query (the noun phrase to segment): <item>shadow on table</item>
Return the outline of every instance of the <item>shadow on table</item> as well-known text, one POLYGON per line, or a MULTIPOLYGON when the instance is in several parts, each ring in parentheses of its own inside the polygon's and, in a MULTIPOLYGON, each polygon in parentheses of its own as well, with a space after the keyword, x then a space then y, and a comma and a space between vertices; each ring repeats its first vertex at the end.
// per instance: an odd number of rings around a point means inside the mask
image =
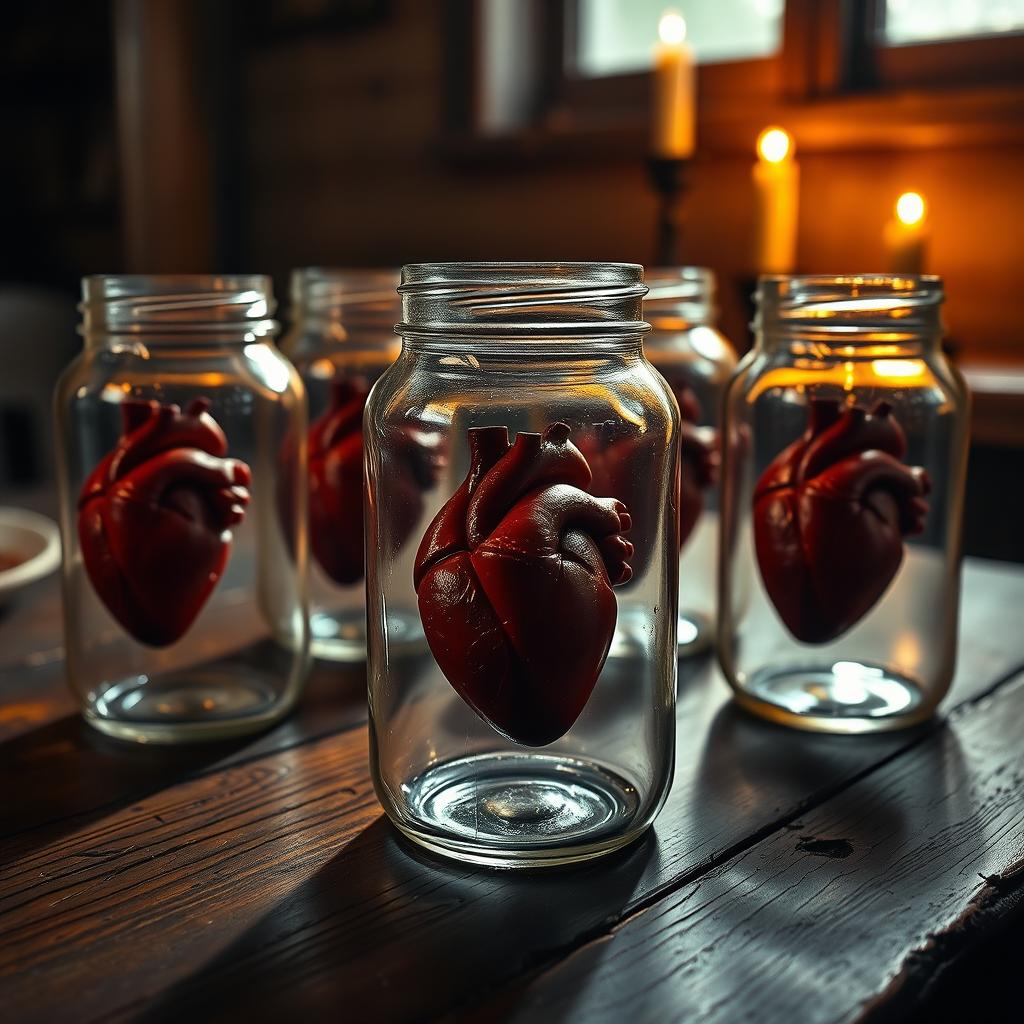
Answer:
POLYGON ((686 1020, 714 1007, 714 1019, 747 1019, 752 1015, 751 993, 759 993, 765 1014, 779 1020, 803 1020, 812 1004, 843 1006, 844 993, 882 991, 907 951, 894 940, 904 915, 926 919, 935 893, 930 861, 960 855, 955 844, 939 840, 948 834, 975 836, 979 828, 970 793, 969 774, 956 734, 939 722, 902 735, 847 738, 800 733, 763 722, 728 704, 717 714, 702 766, 703 799, 694 808, 731 800, 750 807, 802 779, 835 777, 837 769, 852 768, 847 752, 870 748, 873 769, 854 774, 838 792, 820 798, 799 820, 756 833, 753 813, 751 843, 626 925, 612 943, 592 943, 532 986, 530 977, 493 996, 471 1019, 525 1021, 619 1020, 629 992, 628 1010, 641 1020, 686 1020), (866 975, 875 964, 877 977, 858 980, 850 968, 851 958, 866 975), (736 772, 722 771, 729 758, 736 762, 736 772), (894 759, 884 755, 902 747, 910 748, 894 759))
POLYGON ((589 865, 572 868, 500 872, 462 866, 434 857, 405 841, 382 816, 207 966, 168 991, 141 1018, 147 1021, 178 1020, 191 1010, 211 1020, 253 1014, 262 1019, 336 1016, 357 1019, 425 1019, 479 999, 495 986, 540 967, 590 935, 602 933, 632 900, 638 881, 659 855, 652 832, 629 848, 589 865))
MULTIPOLYGON (((790 816, 801 807, 793 807, 792 794, 802 794, 800 803, 810 808, 898 752, 919 742, 942 724, 934 720, 908 730, 851 736, 835 735, 798 730, 764 720, 730 702, 719 708, 708 731, 700 764, 698 789, 713 801, 747 809, 750 813, 763 816, 777 813, 790 816)), ((698 812, 708 801, 702 800, 694 807, 698 812)))
POLYGON ((0 744, 0 840, 0 866, 108 814, 111 809, 142 798, 194 776, 273 753, 358 725, 366 720, 365 675, 364 666, 316 662, 299 708, 288 719, 262 734, 216 743, 181 746, 156 746, 117 741, 94 730, 77 714, 62 717, 24 732, 0 744))

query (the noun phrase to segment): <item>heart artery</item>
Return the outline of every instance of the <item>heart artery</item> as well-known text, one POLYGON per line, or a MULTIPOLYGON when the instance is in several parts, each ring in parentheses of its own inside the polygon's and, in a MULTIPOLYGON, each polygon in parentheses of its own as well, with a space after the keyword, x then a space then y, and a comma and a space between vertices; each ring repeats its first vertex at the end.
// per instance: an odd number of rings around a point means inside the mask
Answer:
POLYGON ((888 405, 882 402, 870 412, 857 406, 841 409, 839 401, 812 399, 805 434, 776 457, 759 479, 753 497, 753 519, 756 556, 764 586, 785 626, 802 643, 828 643, 854 626, 870 611, 886 591, 903 561, 904 537, 922 532, 928 510, 929 477, 923 468, 905 466, 906 437, 888 405))
POLYGON ((149 646, 162 647, 178 641, 192 625, 222 576, 229 557, 233 526, 242 522, 249 499, 250 469, 243 461, 227 458, 226 436, 208 411, 209 401, 199 398, 183 413, 178 406, 129 399, 122 403, 123 436, 87 478, 78 501, 78 531, 86 571, 103 604, 132 637, 149 646))
POLYGON ((585 707, 603 667, 617 622, 617 603, 612 587, 629 581, 632 546, 623 536, 632 526, 625 504, 613 498, 595 498, 585 491, 592 479, 586 459, 569 440, 569 427, 556 422, 543 434, 522 432, 511 445, 506 427, 471 428, 468 433, 471 463, 467 477, 430 524, 417 551, 414 576, 421 619, 433 657, 455 690, 491 727, 519 744, 543 746, 566 734, 585 707))

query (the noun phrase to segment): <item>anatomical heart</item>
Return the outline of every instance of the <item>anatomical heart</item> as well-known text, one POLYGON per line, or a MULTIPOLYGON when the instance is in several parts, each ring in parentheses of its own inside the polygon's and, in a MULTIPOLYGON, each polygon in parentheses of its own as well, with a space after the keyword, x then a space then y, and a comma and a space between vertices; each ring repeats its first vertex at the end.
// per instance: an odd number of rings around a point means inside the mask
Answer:
POLYGON ((684 546, 692 533, 704 506, 704 492, 717 483, 720 459, 718 431, 711 427, 698 426, 702 411, 698 399, 687 383, 678 380, 670 382, 677 398, 681 415, 680 450, 680 549, 684 546))
POLYGON ((856 406, 843 408, 836 400, 811 399, 805 433, 775 458, 758 480, 753 499, 754 538, 758 564, 768 594, 788 630, 803 643, 826 643, 850 629, 875 605, 892 582, 903 559, 905 537, 922 531, 927 514, 930 483, 924 468, 905 466, 906 438, 887 403, 879 403, 871 412, 856 406))
POLYGON ((336 584, 351 585, 364 577, 363 536, 363 464, 362 419, 369 388, 363 381, 337 381, 332 385, 330 405, 323 415, 312 423, 309 432, 309 512, 311 549, 319 565, 336 584))
POLYGON ((430 523, 417 552, 414 575, 422 624, 433 656, 455 690, 491 726, 515 742, 533 746, 549 744, 567 732, 585 707, 605 662, 615 628, 618 607, 612 587, 629 581, 632 546, 622 535, 630 529, 631 519, 622 501, 589 495, 591 475, 586 459, 569 440, 569 427, 555 422, 544 434, 520 432, 512 445, 506 427, 471 428, 468 433, 471 463, 466 479, 430 523))
POLYGON ((231 528, 242 521, 249 499, 250 469, 243 461, 227 458, 227 442, 223 431, 208 412, 209 401, 199 398, 183 413, 178 406, 135 400, 122 401, 123 435, 86 480, 78 500, 78 530, 86 571, 103 604, 133 638, 152 647, 163 647, 178 641, 193 623, 219 581, 227 563, 232 539, 231 528))
MULTIPOLYGON (((309 516, 311 547, 315 559, 329 578, 339 585, 349 586, 360 582, 364 576, 363 453, 362 418, 370 387, 366 380, 357 378, 332 382, 329 408, 309 426, 309 516)), ((405 544, 422 513, 423 493, 435 485, 441 459, 436 437, 423 430, 405 427, 392 440, 387 468, 391 520, 396 548, 405 544)), ((282 518, 287 527, 291 523, 290 504, 282 497, 282 518)), ((291 447, 281 450, 283 459, 294 457, 291 447)))

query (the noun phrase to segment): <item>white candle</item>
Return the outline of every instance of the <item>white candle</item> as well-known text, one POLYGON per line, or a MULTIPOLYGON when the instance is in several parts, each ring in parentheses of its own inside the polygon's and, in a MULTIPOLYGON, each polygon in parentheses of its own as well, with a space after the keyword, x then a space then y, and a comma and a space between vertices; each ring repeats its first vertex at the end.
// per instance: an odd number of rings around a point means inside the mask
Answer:
POLYGON ((659 40, 654 49, 652 150, 655 156, 666 158, 683 159, 691 157, 695 149, 696 125, 696 95, 695 60, 692 48, 686 41, 686 23, 679 11, 667 10, 659 21, 659 40))
POLYGON ((796 265, 796 254, 799 196, 799 168, 794 158, 794 148, 790 136, 783 129, 774 127, 763 130, 757 141, 758 161, 754 168, 753 176, 757 195, 757 234, 755 266, 759 273, 783 274, 792 272, 796 265))
POLYGON ((899 197, 895 205, 895 217, 886 224, 883 237, 886 251, 888 272, 916 275, 923 272, 927 239, 926 218, 927 208, 924 198, 917 192, 906 192, 899 197))

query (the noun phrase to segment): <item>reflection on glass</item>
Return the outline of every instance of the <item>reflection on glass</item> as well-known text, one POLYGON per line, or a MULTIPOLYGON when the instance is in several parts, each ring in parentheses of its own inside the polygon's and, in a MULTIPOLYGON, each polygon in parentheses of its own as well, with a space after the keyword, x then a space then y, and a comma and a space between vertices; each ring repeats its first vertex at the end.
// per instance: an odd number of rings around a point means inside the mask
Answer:
POLYGON ((586 77, 598 77, 650 69, 660 19, 667 9, 676 11, 685 17, 687 39, 694 46, 698 64, 770 56, 779 51, 784 0, 721 0, 672 4, 662 0, 579 0, 576 71, 586 77))
POLYGON ((1024 0, 886 0, 884 34, 887 44, 896 45, 934 41, 950 38, 990 35, 1024 30, 1024 0))

